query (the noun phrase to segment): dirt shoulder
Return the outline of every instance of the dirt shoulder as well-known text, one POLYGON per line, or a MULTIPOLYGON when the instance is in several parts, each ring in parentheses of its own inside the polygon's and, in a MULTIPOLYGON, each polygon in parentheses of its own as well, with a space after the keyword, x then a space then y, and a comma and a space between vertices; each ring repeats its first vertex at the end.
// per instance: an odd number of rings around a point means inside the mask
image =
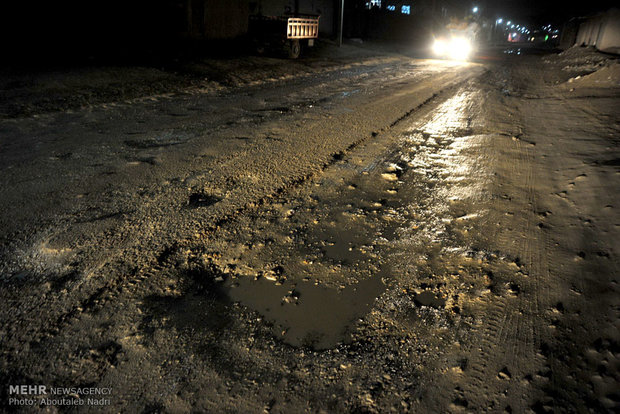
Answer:
POLYGON ((0 118, 15 118, 60 111, 84 109, 96 105, 122 102, 188 93, 213 93, 240 87, 284 81, 340 68, 344 69, 391 55, 386 49, 364 47, 358 44, 348 44, 338 47, 332 42, 320 40, 313 48, 308 48, 300 59, 292 60, 275 53, 259 56, 242 50, 238 53, 230 52, 225 56, 213 57, 200 57, 198 53, 187 56, 179 55, 160 62, 147 64, 114 64, 53 66, 35 70, 32 65, 17 69, 5 69, 0 72, 0 118))

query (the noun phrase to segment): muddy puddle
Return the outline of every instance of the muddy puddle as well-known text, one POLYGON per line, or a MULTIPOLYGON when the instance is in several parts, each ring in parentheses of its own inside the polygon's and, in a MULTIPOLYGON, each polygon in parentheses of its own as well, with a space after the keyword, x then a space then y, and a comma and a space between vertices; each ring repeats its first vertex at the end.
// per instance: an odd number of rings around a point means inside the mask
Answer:
POLYGON ((274 335, 289 345, 320 350, 334 348, 338 343, 350 341, 358 321, 369 313, 378 297, 396 282, 416 286, 413 300, 416 306, 443 309, 446 305, 445 294, 433 284, 424 285, 415 281, 403 281, 403 275, 395 274, 390 260, 401 260, 413 267, 435 255, 428 250, 439 240, 443 240, 450 224, 455 219, 447 206, 447 199, 470 199, 481 190, 465 180, 478 166, 468 164, 465 154, 477 138, 471 135, 471 126, 464 109, 470 98, 465 94, 459 94, 446 102, 422 124, 403 132, 397 147, 379 149, 343 158, 311 186, 305 186, 250 218, 231 227, 230 239, 220 245, 229 253, 219 253, 212 258, 212 264, 227 277, 220 283, 228 299, 259 313, 272 327, 274 335), (269 237, 260 227, 269 224, 269 237))
POLYGON ((297 283, 285 282, 281 284, 262 278, 256 280, 245 277, 228 279, 225 283, 225 290, 231 300, 239 302, 263 315, 266 320, 273 324, 274 335, 290 345, 298 347, 302 346, 320 350, 332 348, 340 342, 349 342, 351 329, 359 319, 369 311, 374 301, 385 289, 381 274, 377 274, 369 278, 341 289, 337 289, 304 281, 297 283))

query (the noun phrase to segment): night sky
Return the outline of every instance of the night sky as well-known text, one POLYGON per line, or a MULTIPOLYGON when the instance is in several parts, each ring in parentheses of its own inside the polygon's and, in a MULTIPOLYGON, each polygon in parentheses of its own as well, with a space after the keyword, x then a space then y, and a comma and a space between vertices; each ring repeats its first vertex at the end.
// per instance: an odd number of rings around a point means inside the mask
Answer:
POLYGON ((607 0, 595 0, 583 1, 565 0, 563 1, 557 0, 481 0, 480 5, 485 9, 482 13, 491 18, 503 17, 505 19, 510 19, 520 24, 533 25, 560 24, 573 17, 586 16, 593 13, 606 10, 618 4, 617 1, 607 0))
MULTIPOLYGON (((106 48, 112 53, 122 49, 147 50, 141 44, 151 44, 156 51, 169 39, 173 39, 182 28, 186 14, 183 8, 167 6, 182 4, 179 0, 73 0, 45 1, 35 0, 26 2, 0 2, 0 34, 4 40, 3 51, 5 56, 14 54, 36 61, 42 61, 64 53, 65 57, 88 55, 106 48)), ((549 24, 561 29, 563 24, 572 17, 586 16, 616 6, 618 0, 583 0, 579 2, 572 0, 471 0, 465 2, 459 0, 447 1, 465 12, 468 4, 480 7, 480 14, 493 21, 500 17, 533 29, 549 24)))

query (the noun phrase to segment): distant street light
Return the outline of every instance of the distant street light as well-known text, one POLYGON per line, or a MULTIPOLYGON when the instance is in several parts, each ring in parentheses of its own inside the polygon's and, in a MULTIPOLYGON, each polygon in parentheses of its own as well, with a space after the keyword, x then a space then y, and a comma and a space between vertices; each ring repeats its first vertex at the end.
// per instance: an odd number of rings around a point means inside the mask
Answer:
POLYGON ((479 9, 476 5, 475 7, 473 7, 472 11, 473 13, 477 13, 479 9))
POLYGON ((498 25, 499 25, 503 22, 503 18, 497 18, 494 26, 493 29, 494 34, 493 35, 496 41, 501 36, 502 36, 503 29, 500 28, 498 31, 498 25))

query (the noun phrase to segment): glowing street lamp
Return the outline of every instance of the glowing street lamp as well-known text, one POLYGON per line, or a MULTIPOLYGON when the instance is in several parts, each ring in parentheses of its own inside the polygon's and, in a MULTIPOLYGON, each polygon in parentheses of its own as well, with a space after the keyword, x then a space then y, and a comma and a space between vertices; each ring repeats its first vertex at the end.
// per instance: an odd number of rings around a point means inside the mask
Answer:
POLYGON ((503 21, 502 17, 501 19, 500 17, 498 20, 497 18, 496 24, 501 24, 503 21))
POLYGON ((477 13, 479 9, 477 6, 475 6, 472 8, 472 12, 474 13, 477 13))

